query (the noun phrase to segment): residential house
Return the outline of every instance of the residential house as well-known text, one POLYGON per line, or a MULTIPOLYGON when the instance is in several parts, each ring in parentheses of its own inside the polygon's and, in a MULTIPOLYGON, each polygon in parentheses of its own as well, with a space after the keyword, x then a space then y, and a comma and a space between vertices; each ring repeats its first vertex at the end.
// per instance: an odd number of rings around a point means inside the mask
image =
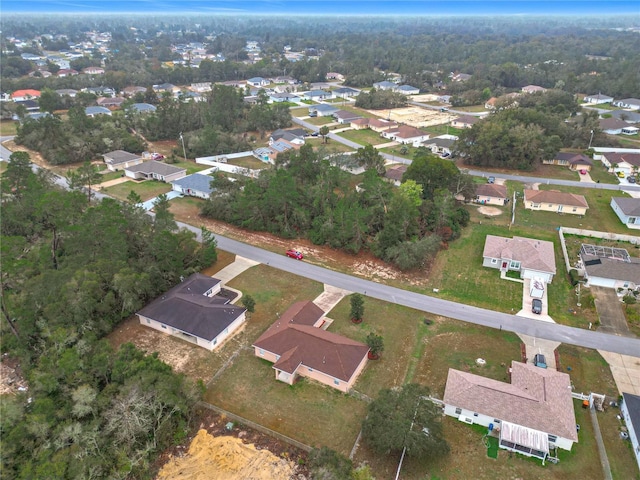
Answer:
POLYGON ((133 103, 130 108, 133 112, 138 113, 152 113, 156 111, 157 109, 155 106, 147 103, 133 103))
POLYGON ((350 126, 355 130, 359 130, 368 129, 369 127, 369 118, 359 118, 351 121, 350 126))
POLYGON ((382 136, 402 144, 407 144, 418 145, 429 138, 429 134, 417 128, 407 125, 402 125, 392 130, 386 130, 382 132, 382 136))
POLYGON ((99 87, 89 87, 82 89, 82 91, 93 94, 99 97, 101 96, 106 97, 114 97, 116 93, 114 89, 109 87, 101 86, 99 87))
POLYGON ((143 159, 141 155, 131 153, 121 150, 116 150, 102 155, 109 171, 118 171, 142 163, 143 159))
POLYGON ((388 81, 383 81, 381 82, 377 82, 373 84, 373 88, 377 89, 378 90, 388 90, 395 91, 398 86, 396 83, 388 81))
POLYGON ((536 190, 524 189, 524 202, 525 208, 532 210, 537 210, 561 213, 566 213, 578 215, 584 215, 589 207, 584 196, 576 194, 568 193, 552 190, 536 190))
POLYGON ((279 76, 272 79, 272 82, 276 84, 283 84, 294 85, 298 82, 297 81, 296 79, 290 76, 279 76))
POLYGON ((392 121, 384 119, 374 118, 370 118, 368 123, 368 127, 372 130, 379 133, 387 132, 392 131, 398 128, 398 124, 392 121))
POLYGON ((211 186, 212 177, 203 174, 195 173, 170 182, 173 190, 181 193, 185 195, 197 197, 205 199, 209 199, 210 195, 214 190, 211 186))
POLYGON ((78 70, 72 69, 59 69, 56 75, 62 78, 71 76, 75 76, 79 74, 78 70))
POLYGON ((186 169, 178 167, 154 160, 150 160, 139 164, 129 166, 124 168, 125 174, 128 177, 137 180, 143 180, 152 179, 168 183, 186 176, 186 169))
POLYGON ((334 80, 339 81, 341 82, 345 80, 344 74, 343 76, 342 74, 335 72, 330 72, 326 74, 325 77, 328 80, 334 80))
POLYGON ((339 109, 331 105, 325 104, 314 105, 310 106, 308 110, 309 112, 309 116, 333 116, 339 109))
POLYGON ((583 102, 593 104, 603 104, 610 103, 614 100, 613 97, 612 97, 599 93, 595 95, 590 95, 586 96, 583 98, 583 102))
POLYGON ((612 101, 612 105, 627 109, 640 110, 640 99, 634 98, 626 98, 623 99, 612 101))
POLYGON ((68 96, 72 98, 75 98, 77 94, 77 90, 71 89, 59 89, 55 92, 60 96, 68 96))
POLYGON ((276 142, 280 140, 285 140, 293 145, 297 145, 302 146, 305 142, 305 137, 307 133, 304 129, 292 129, 288 130, 278 129, 273 131, 269 139, 269 146, 276 142))
POLYGON ((315 89, 317 90, 312 90, 308 91, 303 94, 304 98, 311 100, 321 100, 329 98, 332 96, 331 92, 319 89, 315 89))
POLYGON ((253 344, 255 356, 273 362, 276 379, 292 385, 299 376, 306 377, 344 392, 350 391, 366 364, 369 347, 364 344, 324 330, 326 326, 325 312, 311 301, 295 303, 284 313, 253 344))
POLYGON ((632 124, 640 123, 640 112, 635 112, 623 110, 615 110, 608 112, 612 117, 626 122, 632 124))
POLYGON ((633 453, 639 468, 640 468, 640 396, 622 392, 622 401, 620 407, 621 413, 625 423, 627 433, 630 441, 633 453))
POLYGON ((601 153, 601 161, 608 169, 608 171, 616 173, 621 172, 626 176, 634 174, 640 169, 640 153, 628 153, 606 152, 601 153))
POLYGON ((274 103, 287 102, 295 101, 299 99, 299 98, 296 94, 287 92, 277 92, 269 95, 269 99, 274 103))
POLYGON ((153 85, 153 90, 158 93, 166 93, 164 92, 170 93, 173 95, 180 93, 181 89, 177 86, 170 83, 165 83, 157 85, 153 85))
POLYGON ((554 248, 552 242, 516 236, 511 238, 490 235, 486 236, 483 254, 483 267, 498 269, 502 272, 513 271, 519 272, 522 279, 540 278, 547 283, 551 283, 556 272, 554 248))
POLYGON ((212 86, 211 82, 200 82, 198 83, 192 83, 190 88, 192 91, 200 93, 204 93, 212 91, 212 86))
POLYGON ((451 74, 451 80, 454 82, 463 82, 468 80, 471 79, 472 75, 463 73, 454 73, 456 74, 451 74))
POLYGON ((104 115, 111 116, 111 112, 108 108, 100 106, 90 106, 85 108, 85 114, 89 117, 94 117, 100 115, 104 115))
POLYGON ((125 99, 121 97, 101 97, 96 100, 96 102, 99 106, 108 107, 120 107, 125 101, 125 99))
POLYGON ((482 119, 479 117, 467 115, 463 115, 455 119, 451 123, 452 127, 461 129, 470 128, 482 119))
POLYGON ((105 73, 104 69, 100 67, 87 67, 82 70, 83 75, 84 74, 91 75, 101 75, 105 73))
POLYGON ((449 104, 451 103, 451 100, 452 96, 450 95, 442 95, 437 97, 437 101, 442 103, 449 104))
POLYGON ((590 171, 593 166, 593 162, 590 158, 583 154, 567 152, 558 152, 553 159, 547 160, 543 160, 543 164, 566 166, 571 170, 575 171, 584 170, 590 171))
POLYGON ((386 170, 384 177, 393 183, 398 186, 402 183, 402 179, 404 174, 407 170, 407 165, 401 164, 403 165, 397 165, 393 166, 386 170))
POLYGON ((481 204, 497 205, 502 206, 506 204, 508 200, 506 186, 493 183, 493 184, 485 183, 487 184, 479 184, 476 188, 476 192, 475 202, 481 204))
POLYGON ((39 111, 39 105, 37 100, 23 100, 13 102, 17 105, 24 107, 25 110, 29 112, 35 112, 39 111))
POLYGON ((431 150, 432 153, 444 156, 450 156, 452 152, 453 145, 458 138, 457 136, 449 135, 441 135, 443 136, 436 137, 423 141, 421 145, 422 146, 431 150))
POLYGON ((269 84, 269 80, 266 79, 262 77, 254 77, 247 80, 246 83, 251 86, 256 87, 263 87, 269 84))
POLYGON ((510 370, 511 383, 506 383, 459 370, 449 369, 443 401, 445 405, 444 413, 466 423, 482 425, 499 433, 499 448, 544 460, 555 447, 570 451, 578 439, 570 378, 568 374, 523 363, 513 361, 510 370))
POLYGON ((610 205, 623 224, 632 229, 640 229, 640 199, 627 197, 612 197, 611 200, 610 205))
POLYGON ((599 127, 604 133, 612 135, 626 134, 631 135, 635 134, 639 129, 631 125, 625 121, 614 118, 599 119, 599 127))
POLYGON ((341 87, 331 91, 333 98, 337 98, 344 99, 353 97, 357 96, 360 92, 361 91, 348 87, 341 87))
POLYGON ((580 265, 584 270, 584 276, 587 286, 598 286, 608 288, 621 289, 638 290, 640 286, 640 259, 631 257, 625 249, 618 248, 606 247, 583 244, 580 250, 580 265))
POLYGON ((122 92, 126 97, 130 97, 135 95, 138 93, 142 93, 142 94, 146 93, 147 89, 145 87, 137 86, 128 86, 130 87, 125 87, 122 92))
POLYGON ((421 92, 419 88, 408 85, 401 85, 396 88, 396 92, 402 93, 406 95, 417 95, 421 92))
POLYGON ((189 102, 199 102, 206 101, 206 97, 197 92, 191 91, 187 91, 183 92, 181 91, 178 95, 178 97, 181 101, 186 103, 189 102))
POLYGON ((545 92, 547 89, 540 86, 534 85, 528 85, 523 87, 522 87, 521 91, 524 93, 530 93, 545 92))
POLYGON ((333 116, 336 121, 341 124, 350 124, 354 120, 356 120, 363 117, 353 112, 343 110, 339 110, 334 112, 333 116))
POLYGON ((22 90, 18 90, 14 91, 11 95, 11 100, 15 102, 19 102, 21 101, 37 99, 41 96, 41 92, 39 90, 29 89, 24 89, 22 90))
POLYGON ((218 347, 244 325, 246 309, 231 304, 226 296, 218 295, 221 291, 221 281, 205 275, 195 273, 150 303, 137 313, 141 324, 190 342, 211 351, 218 347))

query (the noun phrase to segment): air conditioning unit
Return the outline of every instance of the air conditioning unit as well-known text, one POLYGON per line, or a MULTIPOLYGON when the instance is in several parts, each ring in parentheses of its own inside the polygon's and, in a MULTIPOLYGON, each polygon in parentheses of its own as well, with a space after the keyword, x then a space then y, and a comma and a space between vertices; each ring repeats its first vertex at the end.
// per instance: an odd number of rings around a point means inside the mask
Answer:
POLYGON ((469 424, 474 424, 474 422, 473 418, 462 415, 461 414, 458 418, 459 421, 469 424))

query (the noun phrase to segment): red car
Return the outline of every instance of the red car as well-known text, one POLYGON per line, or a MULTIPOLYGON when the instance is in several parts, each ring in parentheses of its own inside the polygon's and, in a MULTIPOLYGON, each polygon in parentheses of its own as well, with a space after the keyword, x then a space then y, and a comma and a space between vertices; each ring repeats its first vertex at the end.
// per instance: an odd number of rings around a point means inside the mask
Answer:
POLYGON ((586 169, 582 169, 579 171, 581 175, 585 175, 587 174, 587 170, 586 169))
POLYGON ((303 254, 300 252, 296 250, 291 249, 286 251, 286 254, 288 257, 300 260, 304 259, 303 258, 303 254))
POLYGON ((161 160, 165 158, 165 156, 161 154, 157 153, 153 153, 151 157, 152 157, 152 160, 161 160))

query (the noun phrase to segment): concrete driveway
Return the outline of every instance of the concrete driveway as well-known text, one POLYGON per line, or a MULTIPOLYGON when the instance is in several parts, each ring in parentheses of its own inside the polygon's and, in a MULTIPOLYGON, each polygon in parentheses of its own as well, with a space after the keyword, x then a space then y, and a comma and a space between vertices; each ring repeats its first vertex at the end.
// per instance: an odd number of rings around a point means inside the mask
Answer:
POLYGON ((595 298, 595 304, 600 322, 600 326, 597 330, 607 333, 626 336, 633 336, 630 331, 623 311, 623 306, 619 299, 615 290, 611 288, 592 286, 590 288, 595 298))
POLYGON ((632 356, 619 354, 600 350, 598 351, 609 365, 618 389, 619 393, 628 393, 640 395, 640 358, 632 356))

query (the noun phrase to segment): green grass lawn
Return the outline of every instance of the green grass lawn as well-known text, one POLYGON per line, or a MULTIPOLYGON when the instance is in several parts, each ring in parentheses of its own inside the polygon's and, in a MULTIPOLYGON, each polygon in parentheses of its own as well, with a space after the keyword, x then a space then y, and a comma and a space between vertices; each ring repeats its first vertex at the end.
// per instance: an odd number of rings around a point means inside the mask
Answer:
POLYGON ((259 160, 255 157, 251 155, 252 156, 248 156, 237 158, 229 159, 228 163, 234 165, 242 167, 256 170, 268 168, 271 166, 268 164, 259 160))
POLYGON ((186 161, 182 160, 171 164, 173 166, 180 168, 185 168, 187 175, 190 175, 197 172, 210 168, 208 165, 198 164, 193 161, 186 161))
POLYGON ((330 116, 320 116, 316 117, 311 117, 305 121, 313 125, 320 126, 335 122, 335 120, 330 116))
POLYGON ((316 149, 326 152, 326 154, 349 152, 354 150, 352 148, 340 142, 334 141, 327 137, 325 144, 321 136, 316 137, 310 137, 306 138, 305 143, 312 145, 316 149))
POLYGON ((458 111, 469 112, 473 112, 477 113, 478 112, 483 112, 487 110, 485 109, 484 104, 482 105, 477 105, 461 107, 449 107, 458 111))
POLYGON ((369 129, 364 129, 362 130, 350 130, 339 133, 338 135, 349 140, 359 143, 361 145, 365 146, 366 144, 377 145, 390 142, 389 140, 381 137, 379 133, 369 129))
POLYGON ((146 180, 148 181, 139 182, 129 181, 103 189, 103 192, 120 200, 125 201, 132 190, 139 195, 144 202, 164 193, 168 193, 172 189, 171 185, 166 183, 152 180, 146 180))
POLYGON ((398 146, 386 147, 378 150, 381 152, 386 153, 395 157, 407 159, 412 160, 415 154, 419 149, 409 145, 396 145, 398 146), (407 151, 405 154, 401 154, 400 151, 403 147, 407 147, 407 151))
POLYGON ((106 170, 102 170, 105 172, 101 174, 100 181, 102 183, 119 178, 120 178, 124 175, 122 171, 113 172, 106 170))
POLYGON ((594 164, 589 174, 592 179, 597 182, 609 184, 618 184, 619 182, 616 176, 611 173, 607 172, 606 166, 605 168, 600 161, 595 161, 594 159, 594 164))
POLYGON ((459 136, 462 131, 463 130, 449 126, 447 122, 446 124, 436 125, 426 127, 423 129, 434 136, 437 136, 446 134, 459 136))
POLYGON ((308 116, 309 111, 307 107, 303 107, 301 108, 295 108, 290 110, 291 115, 294 117, 303 117, 308 116))
POLYGON ((17 130, 18 122, 11 120, 4 120, 0 122, 0 136, 12 136, 17 134, 17 130))

